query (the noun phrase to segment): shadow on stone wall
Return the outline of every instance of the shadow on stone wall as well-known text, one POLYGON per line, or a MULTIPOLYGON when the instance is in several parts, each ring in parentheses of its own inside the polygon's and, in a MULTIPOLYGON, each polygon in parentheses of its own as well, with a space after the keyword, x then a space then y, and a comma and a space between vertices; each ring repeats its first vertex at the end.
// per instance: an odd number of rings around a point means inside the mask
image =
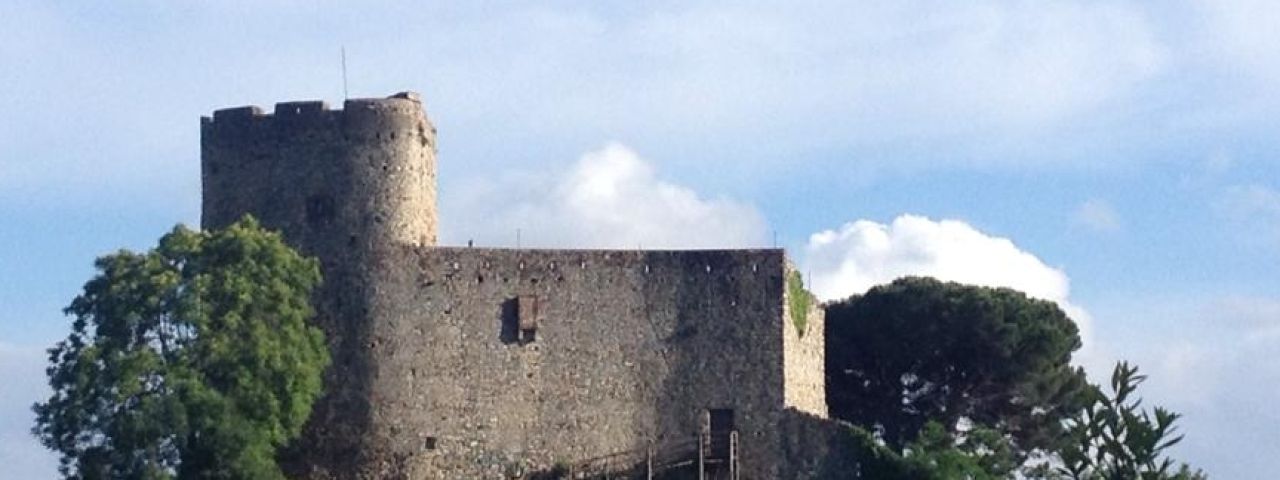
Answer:
POLYGON ((314 322, 324 330, 332 353, 331 363, 324 376, 325 394, 316 402, 302 436, 279 453, 281 465, 289 478, 354 478, 365 457, 364 441, 371 429, 372 415, 369 400, 371 377, 369 306, 359 282, 353 280, 359 276, 336 267, 327 269, 324 286, 315 293, 313 302, 318 313, 314 322))
POLYGON ((928 472, 920 470, 919 466, 904 462, 899 455, 878 443, 871 434, 847 422, 819 417, 793 409, 787 409, 784 424, 785 451, 789 473, 782 478, 829 480, 893 479, 898 480, 939 480, 928 472))

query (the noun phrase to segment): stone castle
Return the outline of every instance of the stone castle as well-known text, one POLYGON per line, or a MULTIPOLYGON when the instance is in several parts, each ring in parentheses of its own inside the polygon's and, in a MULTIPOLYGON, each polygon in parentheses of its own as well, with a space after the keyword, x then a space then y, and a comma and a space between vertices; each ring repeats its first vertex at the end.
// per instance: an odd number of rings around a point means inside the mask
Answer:
POLYGON ((202 227, 217 229, 251 213, 301 251, 319 258, 326 281, 316 294, 317 322, 327 334, 333 363, 325 375, 326 395, 318 402, 302 440, 284 454, 289 475, 298 478, 520 478, 601 459, 621 459, 619 452, 648 452, 631 460, 652 463, 664 445, 690 445, 696 439, 699 465, 732 457, 732 478, 806 478, 816 474, 826 418, 822 311, 814 302, 794 302, 796 274, 780 249, 660 251, 507 249, 437 246, 436 133, 415 93, 400 93, 384 99, 350 99, 337 111, 320 102, 279 102, 271 114, 254 107, 222 109, 202 119, 202 227), (726 438, 731 454, 716 457, 726 438))

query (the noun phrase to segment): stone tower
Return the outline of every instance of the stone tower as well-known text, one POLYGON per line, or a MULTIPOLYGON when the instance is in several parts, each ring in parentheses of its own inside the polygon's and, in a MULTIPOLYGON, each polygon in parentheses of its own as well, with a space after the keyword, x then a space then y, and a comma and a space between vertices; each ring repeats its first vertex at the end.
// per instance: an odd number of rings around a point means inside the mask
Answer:
POLYGON ((233 222, 248 211, 265 223, 284 232, 294 244, 320 257, 343 256, 348 252, 381 243, 432 245, 436 244, 435 130, 425 115, 417 94, 405 92, 383 99, 347 99, 342 110, 330 110, 320 101, 278 103, 272 115, 252 106, 220 110, 202 120, 202 174, 204 197, 202 223, 207 227, 218 227, 233 222))
POLYGON ((320 101, 278 103, 270 115, 253 106, 219 110, 201 120, 203 204, 202 227, 219 228, 251 213, 269 228, 281 231, 290 245, 321 260, 325 280, 315 299, 318 321, 328 337, 333 363, 326 375, 326 397, 317 403, 310 424, 292 463, 344 477, 363 459, 371 421, 368 383, 376 363, 369 344, 371 318, 368 304, 375 274, 365 267, 393 246, 432 246, 437 238, 435 128, 425 116, 418 94, 405 92, 383 99, 354 99, 345 101, 343 110, 331 110, 320 101))

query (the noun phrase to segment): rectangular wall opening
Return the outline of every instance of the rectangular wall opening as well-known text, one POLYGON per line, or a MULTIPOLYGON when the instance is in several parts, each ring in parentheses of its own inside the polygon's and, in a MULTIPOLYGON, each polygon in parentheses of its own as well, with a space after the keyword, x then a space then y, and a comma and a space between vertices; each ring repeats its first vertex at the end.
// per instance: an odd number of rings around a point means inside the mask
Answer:
POLYGON ((731 455, 731 435, 736 429, 734 409, 708 409, 706 412, 705 423, 706 432, 705 441, 706 456, 712 460, 729 460, 731 455))
POLYGON ((522 345, 532 342, 536 339, 536 333, 539 321, 539 298, 534 295, 521 295, 504 301, 502 306, 500 340, 504 343, 518 343, 522 345))
POLYGON ((708 423, 709 431, 713 433, 727 433, 736 430, 734 414, 734 410, 730 409, 709 409, 708 412, 709 419, 708 423))

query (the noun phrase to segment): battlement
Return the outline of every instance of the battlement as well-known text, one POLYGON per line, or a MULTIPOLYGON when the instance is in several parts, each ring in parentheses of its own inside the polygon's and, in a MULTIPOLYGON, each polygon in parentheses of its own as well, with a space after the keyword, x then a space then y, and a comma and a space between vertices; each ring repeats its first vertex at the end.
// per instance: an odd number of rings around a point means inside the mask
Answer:
POLYGON ((332 110, 326 102, 317 100, 281 102, 276 103, 271 113, 256 105, 233 107, 215 110, 212 115, 201 117, 202 128, 214 131, 242 131, 247 128, 266 129, 278 125, 321 125, 342 126, 352 129, 368 131, 398 127, 413 128, 424 122, 423 134, 428 129, 434 138, 435 128, 426 117, 422 105, 421 98, 416 92, 401 92, 385 98, 361 98, 344 100, 342 110, 332 110))

